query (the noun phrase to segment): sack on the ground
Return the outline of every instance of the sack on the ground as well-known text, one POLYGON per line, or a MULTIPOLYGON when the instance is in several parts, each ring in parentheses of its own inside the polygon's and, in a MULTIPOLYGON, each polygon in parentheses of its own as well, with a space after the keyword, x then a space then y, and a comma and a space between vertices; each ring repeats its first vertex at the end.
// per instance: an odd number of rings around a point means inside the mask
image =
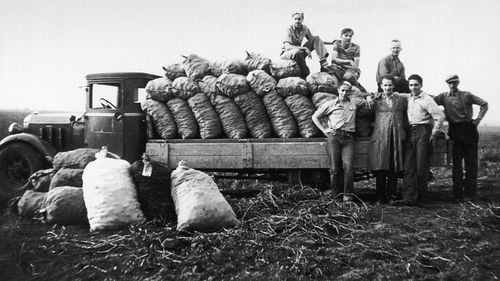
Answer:
POLYGON ((47 192, 49 189, 51 181, 54 175, 54 170, 55 169, 51 168, 50 169, 40 170, 34 173, 30 176, 29 181, 32 186, 34 191, 43 192, 47 192))
POLYGON ((198 124, 194 115, 186 100, 178 98, 173 99, 168 101, 167 105, 171 112, 177 126, 178 133, 182 139, 191 139, 199 137, 199 129, 198 124))
POLYGON ((223 95, 217 94, 210 97, 211 102, 219 116, 220 120, 221 120, 222 128, 227 137, 235 139, 239 139, 247 137, 248 132, 244 117, 241 111, 233 99, 223 95))
POLYGON ((271 137, 272 133, 272 127, 266 109, 262 100, 257 94, 252 91, 250 91, 234 98, 235 103, 237 104, 244 116, 246 124, 248 128, 250 135, 254 138, 266 138, 271 137))
POLYGON ((318 72, 316 73, 311 73, 306 79, 309 91, 312 94, 319 92, 323 92, 335 94, 337 93, 338 81, 336 77, 329 74, 325 72, 318 72))
POLYGON ((87 213, 84 200, 82 188, 69 186, 62 186, 51 190, 46 195, 44 204, 45 216, 47 222, 62 225, 87 225, 88 223, 87 213))
POLYGON ((43 210, 46 193, 44 192, 37 192, 32 190, 28 190, 24 192, 24 193, 17 203, 17 214, 22 217, 27 218, 34 218, 42 208, 43 210))
POLYGON ((288 77, 279 80, 276 86, 276 90, 278 94, 285 98, 289 96, 296 95, 301 95, 308 96, 309 92, 307 82, 303 79, 299 77, 288 77))
POLYGON ((211 177, 204 173, 187 167, 181 160, 178 167, 172 173, 172 195, 175 205, 178 220, 177 227, 177 231, 193 231, 208 232, 220 230, 221 228, 232 227, 239 223, 231 207, 220 192, 217 186, 211 177))
POLYGON ((244 63, 241 59, 225 59, 221 60, 218 60, 210 64, 211 74, 216 77, 218 77, 222 75, 223 74, 228 74, 230 73, 235 74, 246 75, 247 73, 246 67, 244 63))
POLYGON ((186 75, 185 70, 184 72, 184 67, 182 63, 174 63, 176 64, 171 64, 164 67, 163 68, 166 77, 173 81, 174 80, 179 77, 185 77, 186 75))
POLYGON ((173 98, 174 98, 173 92, 169 90, 172 86, 173 81, 165 77, 162 77, 149 81, 146 86, 146 98, 149 99, 153 99, 161 102, 165 102, 173 98))
POLYGON ((337 95, 332 94, 323 92, 318 92, 313 94, 312 99, 311 99, 316 109, 317 109, 324 103, 334 99, 337 98, 337 95))
POLYGON ((183 65, 187 76, 194 80, 200 80, 205 76, 210 74, 210 65, 209 61, 195 54, 190 54, 189 56, 185 57, 184 58, 183 65))
POLYGON ((137 189, 138 199, 142 211, 147 219, 161 219, 170 222, 175 222, 176 220, 175 206, 171 194, 171 169, 159 163, 145 160, 137 160, 130 167, 130 173, 137 189))
POLYGON ((321 132, 312 121, 312 116, 315 111, 314 105, 311 100, 307 97, 302 95, 294 95, 286 98, 285 101, 288 107, 292 113, 298 126, 299 132, 302 137, 309 138, 319 136, 321 132))
POLYGON ((260 54, 252 52, 246 52, 247 56, 244 61, 246 67, 248 72, 250 72, 254 70, 262 70, 268 73, 270 73, 270 67, 272 63, 272 61, 268 58, 267 58, 260 54))
POLYGON ((229 97, 234 97, 240 94, 245 93, 250 90, 250 86, 248 84, 246 80, 246 76, 241 75, 237 74, 222 74, 217 80, 216 85, 220 92, 225 95, 229 97))
POLYGON ((83 185, 82 179, 83 169, 61 168, 54 175, 50 183, 50 187, 49 189, 51 190, 57 187, 64 186, 82 187, 82 183, 83 185))
POLYGON ((298 133, 298 128, 296 123, 292 114, 288 108, 283 98, 275 91, 273 91, 264 96, 263 101, 271 121, 274 132, 278 137, 283 138, 289 138, 296 137, 298 133))
POLYGON ((186 100, 197 94, 201 92, 198 84, 199 83, 188 77, 179 77, 174 80, 172 86, 174 88, 170 88, 173 93, 175 97, 181 98, 186 100))
POLYGON ((220 93, 220 92, 216 85, 217 79, 217 78, 211 75, 207 75, 199 82, 200 90, 201 92, 206 94, 208 96, 214 95, 220 93))
POLYGON ((300 76, 301 72, 300 68, 297 63, 293 60, 279 60, 281 61, 274 62, 271 64, 270 69, 270 74, 277 80, 279 80, 287 77, 291 77, 300 76))
POLYGON ((151 116, 155 129, 158 135, 163 139, 171 139, 176 138, 177 134, 177 127, 173 117, 169 109, 165 103, 154 100, 149 99, 144 101, 141 105, 143 111, 151 116))
POLYGON ((263 96, 269 92, 275 89, 277 82, 274 78, 263 70, 254 70, 250 72, 247 74, 246 79, 250 86, 253 91, 257 94, 262 97, 263 96))
POLYGON ((210 99, 203 93, 199 93, 188 100, 188 104, 194 114, 198 124, 200 135, 202 139, 211 139, 219 137, 222 135, 222 127, 221 122, 217 113, 211 104, 210 99))
POLYGON ((108 158, 102 157, 101 152, 96 156, 96 160, 88 164, 83 173, 83 192, 86 209, 91 231, 95 231, 116 229, 133 224, 145 222, 145 218, 141 210, 137 197, 136 189, 129 172, 130 165, 126 160, 108 158))
POLYGON ((78 168, 83 169, 90 162, 95 160, 95 155, 100 149, 86 148, 79 148, 74 150, 63 152, 58 153, 54 156, 53 165, 54 170, 56 171, 59 169, 64 167, 69 168, 78 168))

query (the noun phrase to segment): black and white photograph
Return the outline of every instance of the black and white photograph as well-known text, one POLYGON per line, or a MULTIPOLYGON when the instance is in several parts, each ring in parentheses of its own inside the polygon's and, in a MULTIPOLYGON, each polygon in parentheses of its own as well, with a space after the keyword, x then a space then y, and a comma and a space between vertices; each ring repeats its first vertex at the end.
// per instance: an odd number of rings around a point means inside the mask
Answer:
POLYGON ((495 0, 346 0, 301 1, 295 0, 184 0, 101 0, 0 0, 0 280, 498 280, 500 276, 500 100, 495 84, 500 75, 500 2, 495 0))

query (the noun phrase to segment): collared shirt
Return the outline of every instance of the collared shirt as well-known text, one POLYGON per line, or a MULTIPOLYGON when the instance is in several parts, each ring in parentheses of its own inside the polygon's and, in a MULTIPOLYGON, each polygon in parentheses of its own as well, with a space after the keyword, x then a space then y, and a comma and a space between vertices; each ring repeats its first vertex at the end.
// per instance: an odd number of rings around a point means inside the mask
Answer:
POLYGON ((408 98, 408 117, 410 125, 429 124, 434 126, 433 132, 434 131, 442 130, 443 123, 445 119, 445 115, 436 103, 432 97, 421 91, 420 95, 416 96, 414 94, 406 95, 408 98))
POLYGON ((389 75, 403 77, 401 78, 406 79, 405 74, 405 69, 403 63, 398 59, 400 58, 389 55, 380 60, 378 66, 376 75, 376 79, 377 83, 381 83, 381 81, 380 77, 384 75, 389 75))
MULTIPOLYGON (((354 43, 350 43, 350 45, 346 50, 343 46, 341 40, 335 40, 333 43, 333 51, 336 51, 339 59, 343 59, 350 60, 354 61, 355 58, 359 58, 360 56, 360 46, 354 43)), ((343 65, 339 65, 342 69, 352 68, 352 66, 341 64, 343 65)))
POLYGON ((291 25, 287 30, 283 43, 287 42, 295 46, 301 46, 303 39, 306 38, 307 40, 311 40, 313 36, 310 30, 306 25, 302 25, 301 28, 297 28, 293 25, 291 25))
POLYGON ((442 93, 435 98, 436 104, 444 106, 447 120, 451 122, 468 122, 472 120, 473 116, 473 104, 480 106, 480 110, 476 119, 481 120, 487 112, 488 108, 488 103, 484 100, 476 96, 469 92, 463 91, 458 91, 454 93, 446 92, 442 93))
POLYGON ((361 99, 353 98, 346 101, 342 101, 336 98, 321 105, 314 114, 318 119, 328 118, 328 126, 327 131, 331 131, 340 129, 351 132, 355 132, 355 123, 356 111, 358 107, 362 107, 367 106, 367 101, 361 99))
POLYGON ((387 95, 386 93, 382 93, 382 97, 386 102, 389 108, 392 108, 393 106, 393 94, 387 95))

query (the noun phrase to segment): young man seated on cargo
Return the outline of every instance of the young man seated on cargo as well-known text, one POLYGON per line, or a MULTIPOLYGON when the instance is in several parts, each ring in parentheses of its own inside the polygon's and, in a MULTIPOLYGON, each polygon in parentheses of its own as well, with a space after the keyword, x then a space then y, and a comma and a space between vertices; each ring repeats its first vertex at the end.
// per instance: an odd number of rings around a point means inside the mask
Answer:
POLYGON ((292 60, 296 61, 301 70, 301 77, 305 79, 309 75, 310 71, 306 63, 306 57, 312 58, 311 51, 315 50, 319 58, 321 69, 328 67, 327 59, 328 55, 325 45, 321 38, 318 36, 313 36, 309 28, 303 24, 304 17, 304 13, 300 12, 296 12, 292 14, 293 24, 288 28, 283 42, 283 46, 281 54, 281 58, 287 60, 292 60), (307 40, 302 46, 302 42, 305 37, 307 40))
POLYGON ((336 196, 343 194, 343 202, 350 202, 353 200, 354 178, 353 170, 354 150, 355 120, 357 110, 364 108, 371 108, 373 101, 370 95, 365 99, 355 99, 350 97, 350 93, 352 85, 345 80, 338 88, 338 98, 327 102, 320 106, 312 116, 312 120, 316 125, 327 137, 327 148, 330 167, 330 189, 325 192, 325 196, 332 193, 336 196), (321 119, 327 118, 327 127, 323 126, 321 119))

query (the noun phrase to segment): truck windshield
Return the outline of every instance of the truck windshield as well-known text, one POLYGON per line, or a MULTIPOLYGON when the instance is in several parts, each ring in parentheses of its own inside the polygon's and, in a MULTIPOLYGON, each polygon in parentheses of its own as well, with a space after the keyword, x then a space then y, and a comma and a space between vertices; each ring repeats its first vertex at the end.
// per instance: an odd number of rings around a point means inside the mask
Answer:
POLYGON ((91 101, 90 108, 96 109, 100 108, 104 108, 115 109, 119 106, 118 102, 119 92, 119 84, 93 84, 91 90, 91 101))

